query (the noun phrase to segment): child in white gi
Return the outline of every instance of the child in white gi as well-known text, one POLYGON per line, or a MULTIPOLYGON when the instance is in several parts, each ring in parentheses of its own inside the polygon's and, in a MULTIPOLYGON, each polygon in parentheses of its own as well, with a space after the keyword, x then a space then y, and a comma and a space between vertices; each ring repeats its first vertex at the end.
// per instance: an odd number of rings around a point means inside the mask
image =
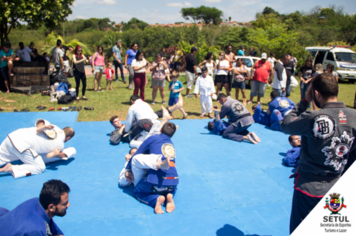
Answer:
POLYGON ((195 95, 196 93, 196 98, 200 98, 202 114, 201 113, 200 117, 204 117, 207 112, 208 114, 209 118, 212 118, 211 111, 212 113, 212 97, 215 92, 215 88, 214 83, 212 77, 208 75, 208 70, 205 66, 200 70, 202 71, 202 75, 197 79, 194 91, 195 95), (199 92, 200 89, 200 94, 199 92))

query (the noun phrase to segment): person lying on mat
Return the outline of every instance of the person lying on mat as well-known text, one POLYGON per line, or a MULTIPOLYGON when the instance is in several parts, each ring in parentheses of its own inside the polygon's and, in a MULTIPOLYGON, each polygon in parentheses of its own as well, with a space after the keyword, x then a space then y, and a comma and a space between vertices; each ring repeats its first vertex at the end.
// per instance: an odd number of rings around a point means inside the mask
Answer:
MULTIPOLYGON (((214 111, 215 117, 214 121, 212 121, 208 122, 208 130, 212 131, 214 134, 219 135, 223 135, 223 134, 228 126, 229 126, 229 123, 225 121, 221 120, 220 119, 219 111, 217 110, 214 111)), ((217 109, 217 106, 216 107, 217 109)))
POLYGON ((293 101, 285 97, 279 97, 279 95, 277 91, 272 91, 270 95, 271 102, 269 103, 269 107, 267 111, 266 112, 262 111, 261 104, 256 105, 251 109, 255 112, 254 113, 253 117, 255 122, 268 126, 275 130, 281 131, 280 126, 280 121, 294 108, 295 104, 293 101))
MULTIPOLYGON (((116 116, 110 117, 110 122, 115 129, 110 136, 110 142, 114 145, 119 145, 120 141, 125 142, 129 142, 132 148, 138 148, 146 138, 152 126, 152 121, 149 119, 142 119, 137 122, 135 120, 129 132, 125 131, 126 126, 121 124, 120 119, 116 116)), ((167 108, 167 109, 170 114, 174 111, 183 107, 183 98, 181 94, 177 103, 172 106, 167 108)), ((163 111, 162 109, 155 112, 158 118, 163 118, 163 111)), ((152 108, 148 109, 146 105, 143 105, 148 112, 151 113, 152 108)), ((135 95, 131 96, 131 102, 136 103, 132 99, 135 99, 135 95)), ((135 112, 140 110, 136 107, 134 112, 135 112)), ((146 104, 149 106, 146 102, 140 101, 146 104)), ((154 117, 152 114, 150 116, 154 117)))
POLYGON ((284 164, 291 167, 298 167, 298 163, 300 154, 301 144, 301 140, 299 136, 297 135, 290 135, 288 139, 289 141, 289 142, 293 148, 292 149, 287 151, 285 158, 283 160, 284 164))
POLYGON ((2 143, 0 147, 0 166, 6 165, 0 169, 0 173, 11 173, 14 178, 18 178, 41 173, 45 171, 45 163, 61 160, 66 160, 76 154, 75 148, 68 148, 64 149, 64 143, 70 140, 75 134, 74 130, 70 127, 66 127, 62 130, 56 126, 43 119, 38 119, 35 123, 35 127, 25 128, 19 129, 9 134, 2 143), (19 165, 12 165, 10 162, 16 161, 20 160, 25 164, 19 165))
POLYGON ((218 97, 218 101, 222 106, 220 112, 216 106, 212 109, 219 112, 218 114, 221 119, 227 116, 228 118, 228 125, 226 129, 222 134, 224 138, 229 139, 240 142, 244 140, 247 140, 254 144, 256 144, 261 141, 258 136, 254 133, 247 130, 254 122, 252 117, 250 113, 247 109, 243 104, 236 100, 231 98, 230 95, 228 98, 224 93, 220 93, 218 97))
POLYGON ((56 224, 53 219, 54 216, 58 216, 62 217, 66 215, 66 209, 70 206, 69 199, 69 195, 70 189, 67 184, 59 180, 51 180, 45 183, 44 183, 41 191, 39 197, 33 198, 24 202, 11 211, 0 207, 0 223, 1 235, 5 235, 9 236, 16 235, 65 235, 56 224))

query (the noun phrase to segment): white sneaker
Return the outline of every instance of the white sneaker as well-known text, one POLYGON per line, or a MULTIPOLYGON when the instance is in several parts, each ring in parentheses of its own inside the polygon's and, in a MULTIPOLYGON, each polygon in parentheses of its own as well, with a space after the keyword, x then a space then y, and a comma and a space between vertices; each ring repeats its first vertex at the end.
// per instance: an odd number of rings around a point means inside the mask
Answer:
POLYGON ((165 105, 167 103, 164 101, 162 101, 162 104, 165 105))
POLYGON ((152 100, 151 105, 155 105, 155 101, 153 101, 152 100))

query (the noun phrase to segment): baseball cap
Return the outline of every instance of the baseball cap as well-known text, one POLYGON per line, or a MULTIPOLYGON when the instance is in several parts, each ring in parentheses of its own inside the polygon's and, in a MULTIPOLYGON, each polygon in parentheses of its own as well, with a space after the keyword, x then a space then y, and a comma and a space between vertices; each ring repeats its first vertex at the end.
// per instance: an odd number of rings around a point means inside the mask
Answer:
POLYGON ((267 59, 267 54, 266 53, 262 53, 261 55, 261 59, 267 59))

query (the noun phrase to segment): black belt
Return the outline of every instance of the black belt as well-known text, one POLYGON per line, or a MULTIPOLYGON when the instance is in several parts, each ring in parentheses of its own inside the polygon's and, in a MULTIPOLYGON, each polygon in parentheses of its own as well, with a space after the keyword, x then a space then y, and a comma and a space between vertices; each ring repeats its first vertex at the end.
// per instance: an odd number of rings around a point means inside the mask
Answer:
POLYGON ((324 176, 318 176, 301 171, 301 169, 299 169, 298 173, 299 173, 301 177, 306 178, 309 180, 323 182, 321 181, 332 182, 336 182, 341 176, 341 174, 339 175, 328 174, 324 176))

